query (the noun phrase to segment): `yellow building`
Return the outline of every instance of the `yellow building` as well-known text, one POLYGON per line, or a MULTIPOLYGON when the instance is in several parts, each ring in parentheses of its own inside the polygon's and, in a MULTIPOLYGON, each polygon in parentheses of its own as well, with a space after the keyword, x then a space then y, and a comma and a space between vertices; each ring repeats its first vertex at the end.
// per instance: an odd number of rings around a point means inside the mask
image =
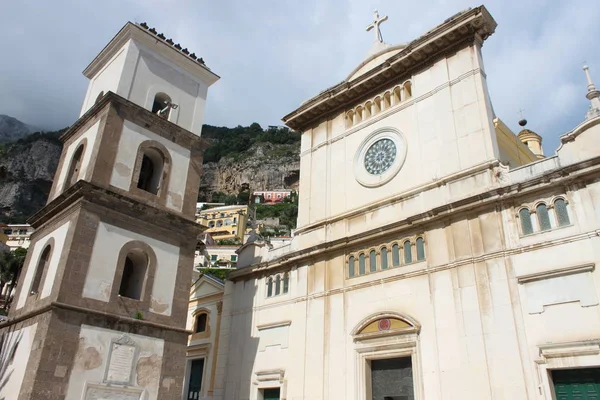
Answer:
POLYGON ((5 244, 7 243, 8 237, 5 231, 8 231, 8 226, 4 224, 0 224, 0 243, 5 244))
POLYGON ((237 239, 242 241, 247 228, 249 215, 249 207, 246 205, 233 205, 229 206, 221 206, 200 211, 197 215, 196 222, 209 228, 204 232, 211 235, 214 240, 233 240, 237 239))

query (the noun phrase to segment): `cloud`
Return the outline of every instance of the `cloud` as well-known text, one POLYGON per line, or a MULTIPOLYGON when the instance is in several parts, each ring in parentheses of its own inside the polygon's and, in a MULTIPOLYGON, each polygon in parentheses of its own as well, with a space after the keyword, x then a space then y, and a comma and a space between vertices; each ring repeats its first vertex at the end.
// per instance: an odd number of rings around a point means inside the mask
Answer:
MULTIPOLYGON (((365 56, 372 41, 371 33, 364 32, 375 8, 390 18, 382 27, 385 42, 400 43, 413 40, 454 14, 474 4, 465 0, 426 0, 418 2, 404 2, 385 0, 267 0, 263 1, 225 0, 214 2, 155 0, 104 0, 101 8, 94 1, 64 0, 45 2, 23 0, 4 4, 0 22, 0 33, 5 39, 0 47, 4 62, 0 64, 0 113, 11 115, 31 124, 49 129, 64 127, 77 119, 87 84, 81 72, 94 57, 128 20, 148 23, 205 59, 208 66, 223 78, 209 91, 206 123, 230 126, 258 122, 262 125, 280 124, 280 119, 303 101, 344 79, 365 56)), ((582 121, 588 105, 585 95, 586 85, 581 66, 586 60, 600 85, 600 57, 594 42, 600 33, 597 17, 600 13, 600 3, 595 0, 574 0, 567 2, 552 2, 548 0, 492 0, 485 4, 499 24, 496 33, 485 42, 483 50, 489 88, 495 112, 514 130, 518 130, 519 109, 524 108, 529 127, 544 136, 546 153, 553 153, 558 146, 558 136, 570 130, 582 121)))

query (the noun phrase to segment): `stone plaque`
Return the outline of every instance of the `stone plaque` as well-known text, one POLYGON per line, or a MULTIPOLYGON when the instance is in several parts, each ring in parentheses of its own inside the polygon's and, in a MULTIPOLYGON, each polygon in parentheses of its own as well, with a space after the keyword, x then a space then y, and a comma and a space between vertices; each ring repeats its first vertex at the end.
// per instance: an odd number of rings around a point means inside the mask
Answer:
POLYGON ((95 385, 91 385, 86 388, 85 395, 85 400, 140 400, 143 391, 129 389, 110 387, 95 385))
POLYGON ((128 384, 130 383, 131 375, 136 351, 136 347, 131 343, 118 340, 118 341, 111 343, 111 348, 109 358, 109 362, 106 374, 106 381, 111 383, 128 384))

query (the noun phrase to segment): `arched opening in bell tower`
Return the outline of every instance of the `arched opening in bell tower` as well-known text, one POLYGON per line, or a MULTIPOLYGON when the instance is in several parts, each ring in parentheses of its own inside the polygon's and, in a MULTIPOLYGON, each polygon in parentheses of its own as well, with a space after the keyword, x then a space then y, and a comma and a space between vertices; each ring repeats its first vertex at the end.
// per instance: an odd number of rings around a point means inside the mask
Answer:
POLYGON ((141 251, 132 250, 134 251, 129 252, 125 258, 122 277, 119 289, 119 296, 126 297, 137 300, 141 300, 145 281, 148 263, 148 257, 141 251))
POLYGON ((172 110, 172 100, 166 93, 160 92, 155 95, 152 108, 152 113, 156 114, 165 119, 169 119, 171 108, 172 110))
POLYGON ((82 163, 83 154, 85 146, 85 144, 81 143, 76 150, 71 161, 65 182, 65 190, 77 182, 82 163))
POLYGON ((144 151, 141 166, 139 174, 137 187, 145 191, 153 194, 157 194, 160 187, 160 185, 164 167, 164 158, 157 150, 150 148, 145 150, 144 151))

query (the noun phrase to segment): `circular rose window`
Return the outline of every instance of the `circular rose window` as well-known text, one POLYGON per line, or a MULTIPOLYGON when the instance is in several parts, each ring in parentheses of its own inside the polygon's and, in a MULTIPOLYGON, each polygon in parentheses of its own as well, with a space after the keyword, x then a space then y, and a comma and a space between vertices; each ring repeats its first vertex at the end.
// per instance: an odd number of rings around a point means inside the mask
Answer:
POLYGON ((389 169, 392 165, 396 157, 397 150, 394 141, 386 138, 379 140, 370 146, 365 153, 364 164, 366 171, 373 175, 380 175, 389 169))
POLYGON ((383 128, 377 130, 372 133, 362 142, 357 151, 354 164, 355 176, 358 182, 362 185, 368 187, 375 187, 380 186, 390 181, 400 170, 405 160, 407 147, 406 141, 403 135, 397 130, 393 128, 383 128))

